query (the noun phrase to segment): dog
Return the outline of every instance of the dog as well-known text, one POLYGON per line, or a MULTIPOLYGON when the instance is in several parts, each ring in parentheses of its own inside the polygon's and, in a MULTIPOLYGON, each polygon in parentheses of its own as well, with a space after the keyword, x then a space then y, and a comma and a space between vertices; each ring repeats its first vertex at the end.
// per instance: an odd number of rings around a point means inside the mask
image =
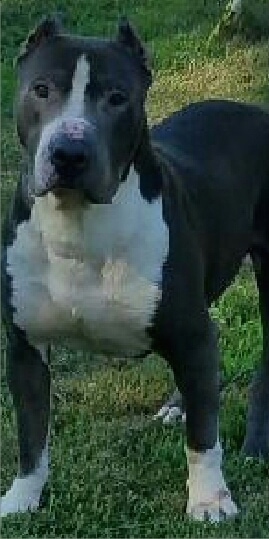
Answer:
POLYGON ((151 350, 160 354, 172 369, 186 407, 186 453, 188 468, 188 488, 187 513, 195 519, 216 521, 237 514, 237 509, 222 473, 222 451, 218 433, 219 387, 219 355, 216 329, 209 316, 209 307, 226 289, 238 272, 243 258, 249 253, 253 261, 259 290, 264 341, 262 360, 251 389, 244 450, 247 455, 269 456, 269 114, 256 106, 224 100, 215 100, 192 104, 149 129, 145 112, 145 100, 152 81, 152 74, 145 47, 128 21, 120 20, 117 36, 110 40, 69 35, 55 18, 47 16, 36 28, 25 43, 18 58, 17 130, 27 158, 4 226, 2 262, 2 310, 7 332, 7 376, 17 415, 19 448, 19 472, 1 502, 1 515, 38 508, 43 487, 48 478, 48 458, 50 387, 49 363, 50 343, 64 338, 74 342, 86 342, 91 351, 119 357, 143 357, 151 350))

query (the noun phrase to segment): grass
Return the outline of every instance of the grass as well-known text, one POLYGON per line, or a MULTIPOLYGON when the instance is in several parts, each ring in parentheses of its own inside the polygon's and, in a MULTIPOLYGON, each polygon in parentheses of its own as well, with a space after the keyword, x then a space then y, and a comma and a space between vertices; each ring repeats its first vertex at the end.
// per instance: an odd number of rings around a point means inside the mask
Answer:
MULTIPOLYGON (((186 492, 186 464, 184 454, 184 429, 180 426, 172 428, 150 421, 153 415, 174 386, 172 375, 162 359, 151 355, 144 363, 110 361, 90 356, 90 352, 74 352, 62 346, 54 350, 52 365, 53 383, 53 398, 50 482, 44 493, 42 508, 36 513, 9 517, 2 522, 1 537, 269 537, 269 494, 268 465, 262 462, 246 462, 240 454, 245 425, 247 386, 261 350, 261 333, 255 284, 250 269, 246 267, 212 311, 221 328, 220 344, 223 355, 222 371, 226 388, 222 396, 221 433, 225 449, 224 466, 228 482, 241 510, 237 520, 216 525, 194 523, 185 518, 186 492), (244 374, 235 383, 234 378, 242 369, 244 374)), ((222 3, 211 0, 85 0, 46 0, 46 11, 63 11, 69 27, 82 33, 110 35, 120 14, 127 13, 136 24, 153 52, 155 81, 148 100, 149 119, 152 123, 191 101, 220 96, 268 104, 269 44, 267 40, 251 44, 238 41, 231 44, 217 43, 208 51, 206 46, 208 35, 216 23, 222 3)), ((2 6, 2 208, 6 209, 16 179, 20 154, 12 120, 15 83, 13 61, 19 44, 44 10, 41 2, 30 0, 4 0, 2 6)), ((14 415, 2 368, 1 408, 2 412, 2 464, 1 491, 9 486, 16 471, 17 446, 14 415)), ((3 366, 5 362, 5 335, 2 339, 3 366)), ((259 0, 259 8, 265 1, 259 0)))

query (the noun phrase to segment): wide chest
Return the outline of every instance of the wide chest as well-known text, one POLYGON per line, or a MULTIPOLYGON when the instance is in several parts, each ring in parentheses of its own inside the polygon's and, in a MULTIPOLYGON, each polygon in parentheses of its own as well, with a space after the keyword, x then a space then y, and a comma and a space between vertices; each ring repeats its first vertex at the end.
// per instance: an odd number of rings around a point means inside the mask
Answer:
POLYGON ((145 238, 145 231, 140 235, 139 228, 134 229, 127 242, 112 220, 105 233, 103 226, 99 228, 99 233, 94 234, 91 225, 98 227, 98 220, 81 223, 81 218, 73 214, 68 216, 69 222, 53 222, 53 218, 40 230, 34 213, 30 221, 19 226, 15 242, 8 250, 8 270, 12 278, 12 296, 11 301, 14 308, 15 323, 25 330, 31 340, 41 342, 65 338, 73 340, 86 340, 93 351, 108 354, 136 354, 148 349, 150 345, 147 330, 161 298, 161 284, 162 266, 166 251, 166 242, 162 236, 154 240, 154 233, 145 238))

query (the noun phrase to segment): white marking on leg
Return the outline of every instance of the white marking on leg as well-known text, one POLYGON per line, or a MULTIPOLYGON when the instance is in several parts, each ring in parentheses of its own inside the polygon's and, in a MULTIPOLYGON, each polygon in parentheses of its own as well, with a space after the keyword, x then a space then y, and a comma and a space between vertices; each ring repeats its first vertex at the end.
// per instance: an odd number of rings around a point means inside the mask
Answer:
POLYGON ((48 454, 48 437, 46 443, 40 457, 39 462, 35 470, 25 477, 17 477, 15 478, 11 487, 1 499, 0 513, 2 517, 12 513, 23 512, 36 509, 39 505, 40 497, 44 486, 47 480, 49 471, 48 454))
POLYGON ((187 513, 197 520, 203 520, 207 517, 214 522, 219 522, 223 516, 234 516, 237 512, 236 506, 232 500, 231 495, 228 489, 221 470, 222 452, 219 441, 213 448, 201 453, 186 448, 186 452, 189 472, 188 486, 189 496, 187 507, 187 513))
POLYGON ((183 423, 185 419, 185 415, 179 407, 177 407, 173 406, 175 407, 170 407, 169 411, 168 411, 163 419, 163 423, 165 424, 169 424, 174 422, 178 419, 180 419, 183 423))
POLYGON ((166 403, 162 406, 158 412, 154 415, 153 419, 162 419, 164 424, 173 423, 180 418, 181 422, 186 422, 186 415, 182 407, 182 397, 179 391, 177 389, 166 403))
POLYGON ((162 419, 163 423, 166 424, 175 422, 178 418, 182 421, 185 421, 185 414, 184 414, 179 406, 169 406, 165 405, 154 415, 153 419, 162 419))

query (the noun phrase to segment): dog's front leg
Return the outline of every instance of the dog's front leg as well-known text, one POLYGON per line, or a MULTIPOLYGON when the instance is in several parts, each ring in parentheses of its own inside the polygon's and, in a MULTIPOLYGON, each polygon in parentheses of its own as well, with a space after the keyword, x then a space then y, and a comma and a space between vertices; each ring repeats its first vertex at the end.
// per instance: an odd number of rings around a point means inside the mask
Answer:
POLYGON ((25 334, 12 325, 8 327, 7 368, 7 377, 17 416, 19 451, 19 471, 11 487, 1 499, 1 516, 22 511, 32 510, 38 507, 42 490, 48 476, 48 433, 50 398, 50 377, 48 363, 49 348, 44 346, 34 347, 28 342, 25 334))
POLYGON ((202 331, 195 333, 187 331, 181 333, 180 339, 181 343, 180 367, 173 365, 177 381, 182 390, 186 407, 187 446, 186 451, 189 475, 187 484, 188 494, 187 513, 197 520, 209 519, 217 523, 222 517, 235 515, 237 511, 225 482, 221 468, 222 454, 218 431, 219 389, 219 377, 218 370, 219 364, 217 338, 215 329, 211 321, 207 320, 202 331))

